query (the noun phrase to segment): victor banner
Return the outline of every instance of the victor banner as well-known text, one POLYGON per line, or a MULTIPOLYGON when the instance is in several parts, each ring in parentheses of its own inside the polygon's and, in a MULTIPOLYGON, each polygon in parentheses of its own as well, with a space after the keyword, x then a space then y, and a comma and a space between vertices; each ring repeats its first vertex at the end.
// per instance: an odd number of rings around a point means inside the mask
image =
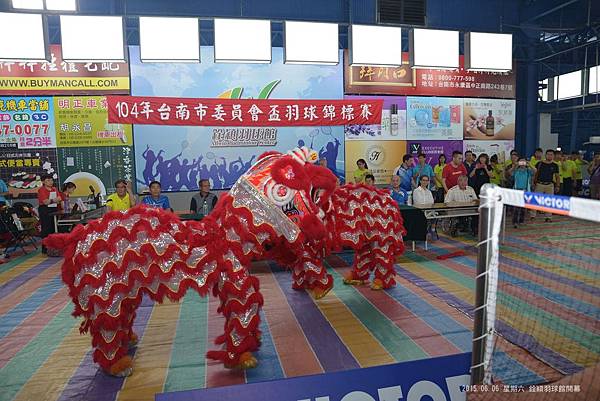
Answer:
POLYGON ((108 96, 109 123, 192 126, 254 127, 315 126, 341 126, 351 124, 380 124, 383 104, 382 99, 313 100, 281 99, 229 99, 207 98, 184 98, 129 96, 108 96))

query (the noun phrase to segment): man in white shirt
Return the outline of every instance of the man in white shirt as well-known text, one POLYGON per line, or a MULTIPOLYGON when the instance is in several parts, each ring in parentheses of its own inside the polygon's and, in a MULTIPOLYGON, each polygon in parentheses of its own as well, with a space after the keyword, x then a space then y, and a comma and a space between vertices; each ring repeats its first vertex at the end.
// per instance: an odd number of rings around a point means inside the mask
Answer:
MULTIPOLYGON (((445 197, 445 203, 448 204, 460 202, 460 203, 471 202, 478 199, 476 194, 473 188, 467 185, 468 183, 468 179, 466 175, 461 175, 458 179, 458 183, 448 191, 445 197)), ((450 234, 455 237, 458 233, 459 229, 470 230, 473 235, 477 237, 478 225, 478 216, 474 216, 472 217, 468 217, 452 218, 451 225, 450 234)))
POLYGON ((434 200, 432 192, 428 189, 430 182, 430 177, 427 175, 422 175, 419 179, 419 185, 414 191, 413 189, 412 195, 413 205, 424 205, 433 204, 434 200))
POLYGON ((455 187, 450 188, 445 197, 445 203, 460 202, 470 202, 474 201, 478 199, 476 194, 473 188, 467 185, 468 179, 466 175, 461 175, 458 179, 458 183, 455 187))

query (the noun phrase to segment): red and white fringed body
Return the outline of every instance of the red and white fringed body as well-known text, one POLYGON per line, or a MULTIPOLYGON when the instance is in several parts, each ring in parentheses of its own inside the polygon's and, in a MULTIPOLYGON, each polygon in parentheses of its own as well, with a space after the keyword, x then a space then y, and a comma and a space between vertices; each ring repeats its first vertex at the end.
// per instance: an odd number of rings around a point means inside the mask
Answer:
POLYGON ((259 314, 263 301, 257 278, 248 274, 251 260, 272 256, 292 264, 310 260, 317 268, 302 273, 304 289, 331 288, 332 281, 323 268, 321 258, 327 232, 323 221, 324 213, 313 194, 320 193, 326 203, 335 185, 335 177, 330 171, 309 162, 316 158, 315 153, 303 149, 291 155, 272 152, 261 156, 250 170, 238 180, 229 193, 221 198, 213 211, 200 222, 181 222, 175 214, 161 210, 139 206, 124 212, 111 212, 85 226, 77 226, 71 233, 51 235, 44 240, 47 247, 63 250, 65 260, 62 269, 62 277, 75 306, 73 315, 84 319, 80 331, 92 334, 93 358, 103 369, 114 375, 129 375, 133 364, 127 350, 137 339, 132 327, 136 312, 144 295, 159 303, 167 298, 178 302, 190 288, 203 296, 211 291, 220 301, 219 312, 225 316, 224 333, 214 341, 223 348, 208 352, 206 356, 223 362, 226 367, 253 368, 257 362, 252 353, 260 345, 259 314))
POLYGON ((396 203, 387 192, 360 184, 347 184, 336 188, 331 199, 331 211, 327 218, 327 225, 333 227, 334 236, 333 241, 336 248, 347 247, 354 249, 355 255, 351 273, 344 281, 347 284, 360 284, 368 281, 371 272, 375 273, 371 288, 376 289, 389 288, 395 285, 394 274, 394 263, 397 257, 403 253, 404 247, 402 236, 406 233, 404 228, 401 214, 396 203))

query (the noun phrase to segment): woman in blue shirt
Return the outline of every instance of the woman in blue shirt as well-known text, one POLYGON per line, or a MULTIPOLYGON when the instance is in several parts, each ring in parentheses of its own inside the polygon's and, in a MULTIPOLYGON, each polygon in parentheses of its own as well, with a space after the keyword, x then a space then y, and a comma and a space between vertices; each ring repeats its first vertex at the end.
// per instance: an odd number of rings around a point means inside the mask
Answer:
POLYGON ((172 211, 172 208, 170 206, 169 199, 167 196, 161 195, 161 186, 160 182, 156 181, 152 181, 149 186, 150 193, 151 194, 143 198, 142 203, 148 206, 170 210, 172 211))

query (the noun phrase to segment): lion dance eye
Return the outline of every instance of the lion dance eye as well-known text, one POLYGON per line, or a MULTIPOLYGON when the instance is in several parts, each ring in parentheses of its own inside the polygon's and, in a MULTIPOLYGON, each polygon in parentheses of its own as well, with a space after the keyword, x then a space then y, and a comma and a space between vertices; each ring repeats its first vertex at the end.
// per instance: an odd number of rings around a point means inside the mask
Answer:
POLYGON ((280 207, 286 205, 292 201, 296 193, 296 191, 288 187, 281 184, 275 183, 273 180, 266 184, 265 192, 268 198, 274 202, 274 204, 280 207))

